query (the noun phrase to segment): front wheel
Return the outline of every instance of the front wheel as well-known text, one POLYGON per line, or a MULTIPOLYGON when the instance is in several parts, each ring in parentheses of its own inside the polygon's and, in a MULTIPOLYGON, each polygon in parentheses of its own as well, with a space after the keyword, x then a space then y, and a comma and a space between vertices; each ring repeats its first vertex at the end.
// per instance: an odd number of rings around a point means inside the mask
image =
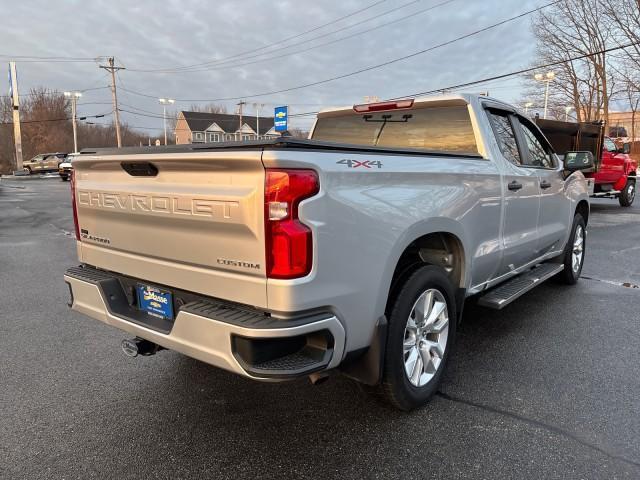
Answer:
POLYGON ((453 287, 447 275, 441 268, 433 266, 423 266, 414 272, 406 281, 395 298, 389 314, 389 324, 381 389, 387 401, 398 408, 407 411, 425 405, 437 390, 454 340, 456 329, 456 308, 454 300, 453 287))
POLYGON ((564 283, 571 285, 576 284, 580 276, 583 267, 586 243, 586 228, 584 218, 578 213, 575 214, 570 237, 564 250, 563 258, 564 270, 559 275, 560 280, 564 283))
POLYGON ((635 179, 629 178, 624 188, 619 195, 619 202, 622 207, 627 207, 631 206, 635 198, 635 190, 636 186, 635 179))

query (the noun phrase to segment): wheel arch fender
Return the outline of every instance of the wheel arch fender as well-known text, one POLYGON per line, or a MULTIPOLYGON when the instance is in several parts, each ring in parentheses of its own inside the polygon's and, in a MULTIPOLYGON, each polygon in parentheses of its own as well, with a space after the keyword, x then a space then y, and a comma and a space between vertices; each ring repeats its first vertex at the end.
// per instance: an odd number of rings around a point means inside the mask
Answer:
POLYGON ((565 185, 564 190, 566 198, 569 198, 571 209, 570 207, 568 221, 569 225, 572 225, 573 217, 578 209, 579 205, 584 205, 586 202, 587 210, 587 218, 585 218, 585 223, 587 219, 589 211, 589 192, 586 180, 584 176, 581 172, 578 171, 571 174, 565 181, 565 185))
POLYGON ((413 224, 402 233, 387 256, 377 297, 376 313, 384 315, 391 290, 395 272, 403 255, 416 240, 435 234, 444 234, 450 236, 456 240, 461 251, 461 270, 458 283, 454 288, 465 288, 469 285, 471 264, 467 240, 468 236, 460 223, 453 219, 445 217, 432 217, 413 224))

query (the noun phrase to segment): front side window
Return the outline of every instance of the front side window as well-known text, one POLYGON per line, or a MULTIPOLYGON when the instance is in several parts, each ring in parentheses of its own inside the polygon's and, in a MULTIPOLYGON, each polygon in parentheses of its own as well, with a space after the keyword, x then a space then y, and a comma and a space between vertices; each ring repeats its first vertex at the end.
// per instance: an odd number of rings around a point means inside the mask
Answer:
POLYGON ((521 122, 522 130, 528 147, 529 155, 525 162, 526 165, 535 167, 550 168, 554 168, 555 164, 552 152, 547 145, 547 148, 533 130, 527 125, 521 122))
POLYGON ((522 160, 519 152, 515 133, 508 114, 489 111, 488 114, 492 124, 497 143, 504 157, 512 163, 516 165, 522 165, 522 160))

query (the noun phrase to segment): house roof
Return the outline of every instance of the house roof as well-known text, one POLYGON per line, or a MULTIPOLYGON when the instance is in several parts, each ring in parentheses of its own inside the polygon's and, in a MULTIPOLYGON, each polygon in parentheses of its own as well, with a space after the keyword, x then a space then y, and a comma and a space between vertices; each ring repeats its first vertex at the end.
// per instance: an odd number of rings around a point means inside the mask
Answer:
MULTIPOLYGON (((227 133, 231 133, 237 131, 239 126, 239 115, 233 114, 199 112, 181 111, 191 131, 204 131, 210 126, 215 123, 227 133)), ((259 124, 260 130, 259 135, 263 135, 271 129, 274 125, 274 117, 259 117, 259 124)), ((242 121, 256 132, 256 119, 255 115, 243 115, 242 121)))

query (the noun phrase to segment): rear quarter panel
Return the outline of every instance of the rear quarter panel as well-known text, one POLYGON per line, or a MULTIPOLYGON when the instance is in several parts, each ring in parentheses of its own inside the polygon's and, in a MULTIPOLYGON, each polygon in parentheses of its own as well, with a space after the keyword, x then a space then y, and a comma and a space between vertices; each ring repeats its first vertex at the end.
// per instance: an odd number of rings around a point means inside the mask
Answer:
POLYGON ((314 248, 314 264, 310 276, 295 280, 267 280, 267 297, 270 310, 287 312, 326 307, 346 322, 347 351, 368 346, 376 322, 384 313, 393 272, 402 253, 411 242, 425 234, 443 231, 455 234, 465 247, 466 276, 463 281, 463 287, 486 280, 493 274, 500 255, 499 239, 501 200, 500 174, 494 164, 485 159, 370 154, 347 152, 300 152, 288 150, 265 150, 262 161, 267 168, 311 168, 317 170, 320 178, 320 194, 300 204, 300 219, 313 230, 314 248), (380 161, 381 168, 348 168, 343 159, 380 161))

